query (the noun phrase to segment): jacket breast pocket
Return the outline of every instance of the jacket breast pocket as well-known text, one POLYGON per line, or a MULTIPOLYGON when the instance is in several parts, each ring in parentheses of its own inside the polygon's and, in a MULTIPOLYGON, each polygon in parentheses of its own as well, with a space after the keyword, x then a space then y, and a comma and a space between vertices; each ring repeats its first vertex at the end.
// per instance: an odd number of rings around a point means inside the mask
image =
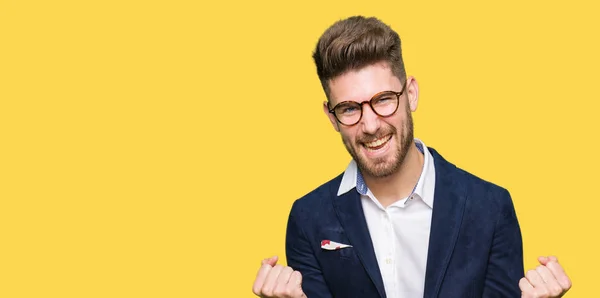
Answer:
POLYGON ((347 248, 342 248, 335 250, 329 250, 321 248, 321 255, 323 255, 323 257, 332 258, 339 258, 353 260, 356 258, 356 255, 353 247, 345 247, 347 248))
POLYGON ((326 262, 347 262, 358 263, 359 261, 355 249, 349 241, 341 227, 328 227, 321 230, 317 235, 320 242, 316 252, 319 258, 326 262))
POLYGON ((327 250, 320 248, 318 255, 319 263, 324 275, 330 278, 338 278, 342 276, 348 277, 353 275, 353 272, 361 272, 361 263, 353 246, 336 250, 327 250))

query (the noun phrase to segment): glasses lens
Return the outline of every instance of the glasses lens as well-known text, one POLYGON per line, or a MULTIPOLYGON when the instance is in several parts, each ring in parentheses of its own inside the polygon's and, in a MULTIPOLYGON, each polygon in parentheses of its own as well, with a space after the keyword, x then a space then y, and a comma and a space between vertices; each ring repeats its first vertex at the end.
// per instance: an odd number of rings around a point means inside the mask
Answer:
POLYGON ((344 102, 346 103, 341 103, 336 106, 334 111, 336 116, 340 122, 346 125, 351 125, 355 123, 360 119, 361 113, 361 109, 359 104, 355 102, 344 102))
POLYGON ((382 116, 388 116, 394 113, 398 106, 398 98, 395 93, 389 92, 391 93, 384 93, 380 95, 373 99, 372 105, 376 113, 382 116))

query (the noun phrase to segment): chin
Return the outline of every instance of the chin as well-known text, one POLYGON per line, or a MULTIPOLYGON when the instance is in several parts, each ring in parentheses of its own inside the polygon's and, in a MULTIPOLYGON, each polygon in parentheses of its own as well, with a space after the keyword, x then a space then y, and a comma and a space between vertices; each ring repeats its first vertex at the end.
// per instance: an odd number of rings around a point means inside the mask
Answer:
POLYGON ((375 161, 369 161, 365 162, 365 158, 356 162, 358 164, 361 171, 371 176, 379 178, 387 177, 395 173, 398 167, 398 161, 393 156, 389 157, 386 157, 386 161, 379 160, 379 162, 375 161))

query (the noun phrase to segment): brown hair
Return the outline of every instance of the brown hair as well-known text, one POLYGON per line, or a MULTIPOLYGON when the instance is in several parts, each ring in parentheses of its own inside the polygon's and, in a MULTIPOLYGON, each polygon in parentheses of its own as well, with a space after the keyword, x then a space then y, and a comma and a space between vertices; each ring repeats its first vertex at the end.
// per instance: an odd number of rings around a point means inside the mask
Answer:
POLYGON ((387 62, 396 76, 401 80, 406 77, 401 51, 401 41, 399 35, 387 25, 375 17, 353 16, 346 19, 338 21, 328 28, 319 39, 313 54, 313 58, 316 65, 318 75, 326 95, 329 100, 329 90, 328 81, 348 71, 358 69, 379 62, 387 62))

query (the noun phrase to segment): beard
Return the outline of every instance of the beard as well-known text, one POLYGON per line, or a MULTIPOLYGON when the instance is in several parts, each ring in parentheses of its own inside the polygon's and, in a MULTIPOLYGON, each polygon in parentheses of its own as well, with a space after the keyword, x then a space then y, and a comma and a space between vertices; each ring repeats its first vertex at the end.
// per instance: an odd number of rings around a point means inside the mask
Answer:
POLYGON ((403 123, 401 132, 399 136, 396 127, 390 125, 386 123, 386 126, 381 128, 376 134, 363 134, 358 136, 354 144, 349 140, 342 137, 344 145, 349 153, 356 162, 358 167, 362 173, 376 178, 380 178, 390 176, 399 170, 405 158, 414 138, 413 121, 410 111, 407 108, 406 121, 403 123), (395 138, 397 147, 391 149, 391 156, 382 157, 374 159, 369 159, 359 153, 363 144, 388 135, 392 135, 390 141, 395 138))

